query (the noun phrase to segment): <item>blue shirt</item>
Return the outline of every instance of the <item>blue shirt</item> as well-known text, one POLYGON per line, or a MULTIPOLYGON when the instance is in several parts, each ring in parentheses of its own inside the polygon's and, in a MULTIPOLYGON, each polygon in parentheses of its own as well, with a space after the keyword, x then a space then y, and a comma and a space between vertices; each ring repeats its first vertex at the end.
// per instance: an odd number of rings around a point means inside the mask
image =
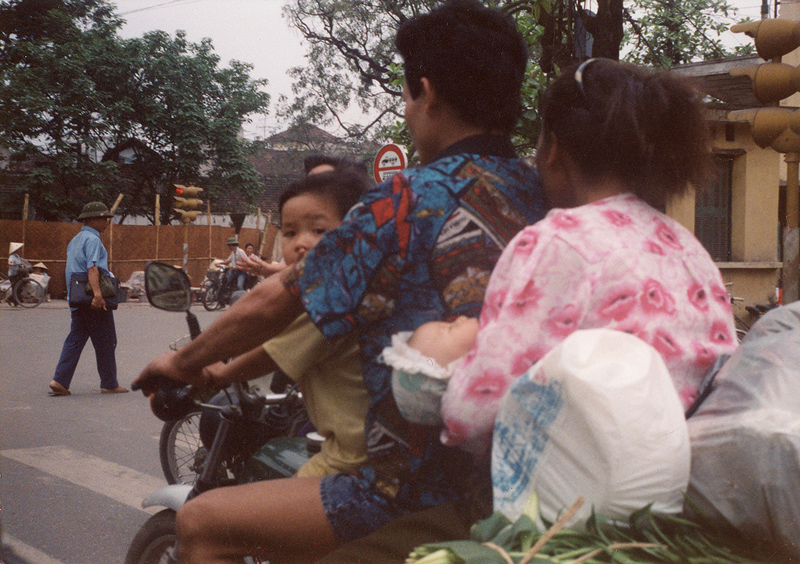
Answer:
POLYGON ((73 273, 86 273, 90 267, 96 266, 102 270, 108 273, 108 254, 102 243, 100 236, 100 232, 91 227, 84 225, 79 233, 68 243, 65 274, 68 287, 68 301, 69 299, 69 288, 71 277, 73 273))
POLYGON ((489 276, 504 247, 520 229, 543 218, 547 208, 536 171, 514 156, 510 143, 498 143, 496 138, 485 136, 468 139, 448 149, 446 154, 427 166, 406 170, 369 191, 347 215, 342 226, 326 234, 287 278, 288 289, 299 296, 312 319, 328 339, 359 329, 363 374, 371 402, 365 423, 368 462, 353 475, 360 483, 410 510, 435 505, 458 496, 452 477, 465 470, 463 453, 439 443, 439 428, 410 424, 401 417, 391 392, 391 370, 377 359, 395 332, 412 330, 429 321, 453 319, 461 314, 478 318, 489 276))

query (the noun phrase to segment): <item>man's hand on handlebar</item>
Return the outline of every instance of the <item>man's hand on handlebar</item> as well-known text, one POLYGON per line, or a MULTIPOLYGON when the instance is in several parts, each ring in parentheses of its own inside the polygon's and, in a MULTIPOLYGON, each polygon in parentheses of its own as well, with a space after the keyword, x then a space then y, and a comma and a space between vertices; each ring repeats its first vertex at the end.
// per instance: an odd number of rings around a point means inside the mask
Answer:
POLYGON ((169 351, 156 358, 150 362, 133 382, 131 386, 133 390, 141 390, 144 395, 148 396, 157 390, 165 387, 169 387, 169 380, 178 385, 192 384, 197 385, 201 385, 203 381, 202 373, 185 373, 180 370, 177 361, 178 352, 174 351, 169 351))

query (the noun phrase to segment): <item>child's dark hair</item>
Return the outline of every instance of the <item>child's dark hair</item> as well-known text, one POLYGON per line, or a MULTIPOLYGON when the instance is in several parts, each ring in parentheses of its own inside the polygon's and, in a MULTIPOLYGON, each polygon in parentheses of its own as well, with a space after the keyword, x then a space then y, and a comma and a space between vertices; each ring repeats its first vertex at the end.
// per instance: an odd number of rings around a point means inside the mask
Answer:
POLYGON ((566 70, 552 83, 539 102, 544 135, 552 133, 576 164, 583 175, 596 178, 616 178, 624 182, 629 190, 654 206, 661 208, 671 196, 685 192, 691 185, 698 189, 704 189, 712 175, 711 137, 701 93, 688 81, 666 72, 652 74, 644 69, 631 65, 605 59, 593 59, 580 67, 576 66, 566 70))
POLYGON ((354 167, 345 166, 332 171, 318 173, 307 176, 290 184, 282 194, 279 200, 279 210, 282 214, 284 204, 290 199, 308 193, 330 197, 335 202, 340 217, 344 217, 348 210, 356 204, 364 192, 373 185, 368 175, 354 167))
POLYGON ((521 113, 520 90, 527 63, 527 45, 509 15, 498 9, 491 9, 475 0, 450 0, 444 4, 404 22, 397 33, 395 44, 404 61, 405 80, 412 98, 416 99, 421 93, 421 78, 427 77, 439 96, 464 122, 490 130, 511 132, 521 113))

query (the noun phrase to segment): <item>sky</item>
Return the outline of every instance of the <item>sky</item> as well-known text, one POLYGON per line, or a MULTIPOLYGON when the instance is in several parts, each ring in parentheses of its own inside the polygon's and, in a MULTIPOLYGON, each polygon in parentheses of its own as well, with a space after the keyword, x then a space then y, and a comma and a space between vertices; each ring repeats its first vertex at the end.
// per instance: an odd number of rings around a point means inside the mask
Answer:
MULTIPOLYGON (((250 63, 254 66, 251 77, 255 79, 266 78, 269 82, 267 90, 271 97, 269 114, 243 126, 247 138, 264 137, 281 130, 274 111, 279 95, 291 96, 291 80, 286 73, 289 68, 304 65, 306 48, 300 33, 289 25, 282 15, 282 9, 287 0, 110 0, 118 7, 118 13, 126 22, 121 31, 122 37, 139 37, 148 31, 160 29, 174 35, 177 30, 184 30, 189 40, 196 43, 207 37, 211 39, 215 52, 220 56, 223 67, 232 59, 250 63)), ((760 0, 728 0, 739 9, 740 17, 760 18, 760 0)), ((730 34, 726 40, 736 44, 746 44, 753 41, 742 34, 730 34)), ((770 5, 774 6, 774 0, 770 0, 770 5)))

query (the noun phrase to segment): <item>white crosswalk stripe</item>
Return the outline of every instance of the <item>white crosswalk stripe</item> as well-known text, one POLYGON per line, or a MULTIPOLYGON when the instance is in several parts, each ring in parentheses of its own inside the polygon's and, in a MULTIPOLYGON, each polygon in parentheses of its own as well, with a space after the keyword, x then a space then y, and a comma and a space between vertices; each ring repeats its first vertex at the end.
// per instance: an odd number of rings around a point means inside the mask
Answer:
POLYGON ((60 561, 55 559, 35 548, 22 542, 10 535, 4 533, 3 538, 3 546, 13 552, 14 556, 22 560, 31 564, 64 564, 60 561))
POLYGON ((9 459, 32 467, 90 490, 133 508, 153 514, 162 509, 157 507, 142 509, 142 500, 152 492, 166 485, 164 478, 156 478, 115 463, 62 446, 56 445, 42 447, 4 450, 0 451, 0 455, 9 459))

